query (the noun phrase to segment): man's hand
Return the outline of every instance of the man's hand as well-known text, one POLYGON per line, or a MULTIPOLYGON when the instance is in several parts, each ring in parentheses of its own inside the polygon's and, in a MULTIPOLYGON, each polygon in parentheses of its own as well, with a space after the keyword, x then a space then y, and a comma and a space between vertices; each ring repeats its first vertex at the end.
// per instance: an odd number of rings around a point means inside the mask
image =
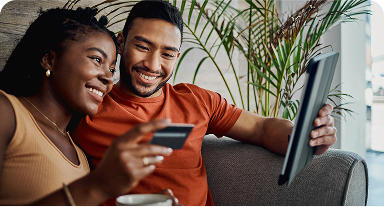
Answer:
POLYGON ((312 131, 310 135, 312 139, 310 140, 309 145, 313 147, 317 147, 315 154, 315 155, 319 155, 325 153, 330 147, 332 145, 336 142, 337 139, 336 134, 337 130, 334 126, 334 120, 332 116, 331 118, 331 113, 333 109, 333 108, 330 104, 326 104, 319 112, 318 116, 314 121, 314 125, 319 128, 316 129, 312 131))

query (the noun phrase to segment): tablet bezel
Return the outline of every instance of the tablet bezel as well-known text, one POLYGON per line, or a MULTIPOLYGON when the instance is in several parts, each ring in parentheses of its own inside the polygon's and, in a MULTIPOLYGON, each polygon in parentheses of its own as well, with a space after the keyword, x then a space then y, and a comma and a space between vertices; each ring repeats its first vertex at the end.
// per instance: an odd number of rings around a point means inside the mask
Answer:
POLYGON ((311 59, 308 65, 306 81, 302 95, 294 128, 290 140, 286 155, 282 172, 279 178, 278 184, 283 186, 288 180, 288 187, 291 183, 298 172, 299 172, 308 164, 312 161, 315 148, 309 145, 310 137, 310 132, 317 127, 313 123, 318 114, 319 110, 325 105, 332 81, 339 54, 335 52, 331 52, 317 56, 311 59))

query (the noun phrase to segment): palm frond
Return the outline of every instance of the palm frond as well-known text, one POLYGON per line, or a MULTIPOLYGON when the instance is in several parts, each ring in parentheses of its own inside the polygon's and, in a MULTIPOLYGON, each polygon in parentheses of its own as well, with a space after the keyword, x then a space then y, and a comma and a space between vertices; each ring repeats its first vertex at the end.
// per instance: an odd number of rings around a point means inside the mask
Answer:
MULTIPOLYGON (((320 54, 322 50, 331 46, 321 44, 320 39, 326 32, 338 24, 357 21, 357 15, 371 13, 367 8, 367 0, 309 0, 300 8, 286 19, 280 19, 279 13, 275 11, 275 0, 245 0, 247 6, 243 9, 231 7, 232 0, 172 0, 173 5, 177 6, 184 17, 184 42, 192 44, 181 56, 175 69, 173 82, 175 81, 182 63, 193 51, 198 50, 205 54, 197 62, 191 82, 195 83, 200 71, 205 69, 204 65, 208 60, 214 64, 234 104, 237 105, 233 95, 235 89, 240 96, 242 107, 250 111, 250 100, 254 98, 255 112, 265 116, 288 118, 292 120, 296 117, 299 101, 292 96, 304 86, 298 85, 299 81, 306 73, 310 59, 320 54), (225 57, 229 62, 228 68, 236 82, 236 88, 231 88, 224 76, 224 69, 219 67, 219 51, 225 51, 225 57), (246 74, 239 74, 234 64, 234 55, 236 51, 248 61, 246 74), (239 79, 246 77, 247 87, 246 97, 243 97, 239 79), (328 10, 323 9, 330 5, 328 10)), ((125 20, 131 8, 138 0, 107 0, 94 5, 109 18, 109 27, 125 20)), ((346 108, 350 95, 341 92, 337 87, 330 91, 328 98, 334 105, 334 112, 343 116, 355 113, 346 108), (342 101, 342 104, 337 104, 338 100, 342 101)), ((81 0, 69 0, 65 6, 67 8, 72 8, 81 0)))

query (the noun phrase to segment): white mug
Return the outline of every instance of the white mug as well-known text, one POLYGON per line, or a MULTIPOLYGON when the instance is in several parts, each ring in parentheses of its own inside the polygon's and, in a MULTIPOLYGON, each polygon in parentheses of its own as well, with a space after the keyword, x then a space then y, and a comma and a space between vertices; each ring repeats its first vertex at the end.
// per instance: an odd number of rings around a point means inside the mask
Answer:
POLYGON ((116 205, 121 206, 172 206, 172 199, 170 196, 161 194, 129 194, 131 195, 127 195, 119 196, 116 200, 116 205))

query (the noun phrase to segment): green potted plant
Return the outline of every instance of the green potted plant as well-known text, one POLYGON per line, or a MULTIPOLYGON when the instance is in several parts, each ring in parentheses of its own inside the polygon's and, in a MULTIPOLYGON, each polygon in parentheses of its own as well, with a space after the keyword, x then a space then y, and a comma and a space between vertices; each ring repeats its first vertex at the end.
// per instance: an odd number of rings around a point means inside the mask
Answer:
MULTIPOLYGON (((199 49, 203 51, 205 56, 198 60, 192 81, 194 83, 205 61, 211 61, 215 66, 229 93, 234 104, 247 110, 269 117, 279 117, 294 120, 300 102, 292 96, 303 87, 297 85, 305 73, 309 60, 313 57, 321 53, 321 50, 329 46, 324 46, 319 42, 322 35, 337 24, 354 21, 356 16, 360 14, 369 14, 370 10, 364 9, 368 5, 367 0, 337 0, 333 1, 323 0, 309 0, 299 9, 283 21, 276 10, 276 0, 245 0, 246 6, 243 10, 231 6, 232 0, 203 0, 198 2, 194 0, 170 1, 178 7, 184 16, 185 36, 184 41, 193 45, 183 52, 174 73, 174 81, 184 59, 193 50, 199 49), (219 67, 217 55, 220 49, 224 49, 238 88, 231 88, 223 74, 223 69, 219 67), (235 50, 239 51, 241 56, 249 62, 246 75, 238 75, 233 62, 235 57, 233 55, 235 50), (243 94, 239 83, 245 79, 248 84, 246 94, 243 94), (236 103, 233 94, 235 90, 239 93, 241 104, 236 103), (327 4, 330 4, 329 10, 324 11, 327 4)), ((107 0, 95 5, 100 11, 108 10, 107 15, 110 20, 109 27, 125 20, 130 9, 138 1, 116 0, 107 0)), ((334 112, 341 115, 353 112, 343 106, 346 104, 336 104, 334 98, 344 99, 351 96, 340 92, 336 87, 330 91, 328 98, 334 103, 334 112)), ((81 0, 68 0, 66 7, 72 7, 81 0)))

